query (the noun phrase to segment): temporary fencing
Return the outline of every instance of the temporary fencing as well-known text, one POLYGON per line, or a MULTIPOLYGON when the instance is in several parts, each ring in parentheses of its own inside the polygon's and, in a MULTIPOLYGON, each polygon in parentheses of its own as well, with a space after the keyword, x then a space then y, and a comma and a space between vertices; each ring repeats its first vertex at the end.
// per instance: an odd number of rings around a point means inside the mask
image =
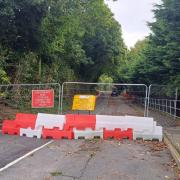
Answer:
POLYGON ((60 111, 61 86, 59 83, 47 83, 45 84, 16 84, 0 85, 0 119, 9 119, 14 118, 14 117, 17 112, 36 113, 41 112, 46 113, 44 112, 53 113, 59 113, 60 111))
MULTIPOLYGON (((94 83, 74 82, 64 82, 62 86, 61 108, 61 112, 62 114, 71 113, 77 113, 77 111, 72 111, 72 107, 73 101, 74 96, 79 94, 82 95, 92 95, 96 96, 96 104, 95 111, 90 114, 94 114, 115 115, 127 115, 146 116, 146 113, 148 90, 147 86, 144 84, 126 84, 104 83, 94 83), (140 97, 144 99, 143 103, 140 103, 139 101, 140 97), (142 106, 138 110, 137 106, 142 106)), ((90 113, 90 112, 81 111, 79 112, 82 113, 90 113)))
POLYGON ((149 86, 148 100, 147 107, 147 114, 148 116, 156 118, 156 119, 159 123, 160 124, 164 126, 172 126, 176 125, 176 120, 180 118, 180 100, 178 100, 178 89, 169 88, 168 86, 164 85, 157 85, 153 84, 149 86))

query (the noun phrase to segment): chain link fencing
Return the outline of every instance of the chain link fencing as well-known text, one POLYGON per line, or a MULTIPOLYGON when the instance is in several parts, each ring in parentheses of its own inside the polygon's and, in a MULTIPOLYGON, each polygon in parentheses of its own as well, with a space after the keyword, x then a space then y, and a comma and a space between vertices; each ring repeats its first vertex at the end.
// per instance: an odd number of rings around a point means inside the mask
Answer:
POLYGON ((4 85, 0 85, 0 120, 6 119, 10 119, 14 118, 14 117, 17 112, 36 113, 40 112, 45 113, 59 113, 60 111, 60 102, 61 88, 60 84, 56 83, 48 83, 46 84, 14 84, 4 85), (32 108, 32 90, 54 90, 54 107, 52 108, 32 108))
POLYGON ((85 113, 109 115, 128 115, 145 116, 146 114, 146 108, 147 93, 148 89, 146 85, 142 84, 124 84, 94 83, 72 82, 65 82, 62 86, 61 110, 62 115, 63 114, 68 113, 77 113, 77 111, 72 111, 73 97, 76 95, 95 95, 96 97, 96 104, 95 111, 91 112, 87 111, 79 111, 79 113, 85 113))

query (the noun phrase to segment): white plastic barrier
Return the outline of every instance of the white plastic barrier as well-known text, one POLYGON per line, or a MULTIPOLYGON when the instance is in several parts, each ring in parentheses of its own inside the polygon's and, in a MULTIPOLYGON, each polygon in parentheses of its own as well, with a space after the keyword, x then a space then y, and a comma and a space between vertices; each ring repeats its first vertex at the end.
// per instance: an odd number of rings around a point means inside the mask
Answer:
POLYGON ((24 136, 34 138, 32 137, 41 138, 42 132, 42 127, 41 126, 35 129, 27 128, 28 129, 20 128, 20 136, 24 136))
POLYGON ((126 116, 111 116, 97 115, 96 118, 96 130, 106 128, 108 130, 114 130, 116 128, 121 128, 123 130, 127 130, 128 128, 132 128, 137 131, 153 131, 153 129, 156 123, 154 123, 153 118, 140 117, 126 116))
POLYGON ((159 141, 162 141, 163 137, 163 128, 160 126, 156 126, 154 129, 153 135, 153 139, 159 139, 159 141))
POLYGON ((53 129, 55 127, 60 128, 58 129, 62 130, 65 122, 65 117, 64 115, 60 115, 48 114, 38 113, 35 127, 44 126, 44 128, 53 129))
POLYGON ((155 127, 157 124, 157 122, 152 119, 154 118, 150 117, 144 117, 132 116, 128 116, 126 115, 125 117, 127 122, 136 123, 151 124, 153 124, 155 127))
POLYGON ((116 128, 120 128, 118 126, 124 122, 125 122, 125 116, 118 116, 102 115, 96 115, 96 128, 97 130, 105 128, 109 130, 112 130, 116 128))
POLYGON ((135 140, 139 138, 142 138, 144 140, 151 140, 156 139, 160 141, 162 141, 163 135, 162 127, 160 126, 155 126, 153 130, 154 131, 135 131, 134 129, 133 134, 133 139, 135 140))
POLYGON ((92 139, 96 137, 102 138, 103 140, 103 129, 101 130, 93 130, 88 128, 84 130, 81 130, 73 129, 74 133, 74 139, 78 139, 82 138, 87 139, 92 139))

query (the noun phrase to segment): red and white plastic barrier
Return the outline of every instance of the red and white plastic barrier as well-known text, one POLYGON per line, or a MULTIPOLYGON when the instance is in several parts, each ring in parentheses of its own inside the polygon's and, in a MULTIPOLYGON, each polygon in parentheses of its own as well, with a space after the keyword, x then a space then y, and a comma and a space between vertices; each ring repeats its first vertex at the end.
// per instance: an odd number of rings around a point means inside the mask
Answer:
POLYGON ((57 128, 59 129, 57 130, 62 130, 64 126, 65 121, 65 117, 64 115, 60 115, 48 114, 38 113, 35 125, 35 128, 31 129, 32 128, 23 129, 25 128, 20 128, 20 136, 24 136, 24 135, 28 137, 34 137, 41 138, 42 134, 43 127, 44 128, 50 129, 57 128))
POLYGON ((156 126, 156 122, 151 118, 146 117, 128 116, 119 116, 97 115, 93 115, 71 114, 63 115, 45 114, 39 113, 38 115, 30 114, 26 114, 18 113, 15 120, 11 121, 12 120, 4 120, 2 128, 2 134, 16 135, 41 138, 41 137, 46 138, 60 139, 64 138, 71 139, 78 139, 79 137, 83 137, 86 139, 92 138, 97 136, 106 139, 110 138, 119 139, 125 139, 123 138, 134 139, 141 138, 145 140, 150 140, 157 139, 162 142, 162 126, 156 126))

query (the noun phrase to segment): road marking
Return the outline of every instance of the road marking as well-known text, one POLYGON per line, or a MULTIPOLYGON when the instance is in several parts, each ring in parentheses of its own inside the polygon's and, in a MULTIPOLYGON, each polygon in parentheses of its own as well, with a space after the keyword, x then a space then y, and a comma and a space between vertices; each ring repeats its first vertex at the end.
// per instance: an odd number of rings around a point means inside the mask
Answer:
POLYGON ((1 167, 0 172, 4 171, 5 170, 14 165, 20 161, 26 158, 36 152, 40 150, 53 142, 55 141, 53 140, 52 140, 47 143, 31 151, 19 158, 13 161, 2 168, 1 167))

